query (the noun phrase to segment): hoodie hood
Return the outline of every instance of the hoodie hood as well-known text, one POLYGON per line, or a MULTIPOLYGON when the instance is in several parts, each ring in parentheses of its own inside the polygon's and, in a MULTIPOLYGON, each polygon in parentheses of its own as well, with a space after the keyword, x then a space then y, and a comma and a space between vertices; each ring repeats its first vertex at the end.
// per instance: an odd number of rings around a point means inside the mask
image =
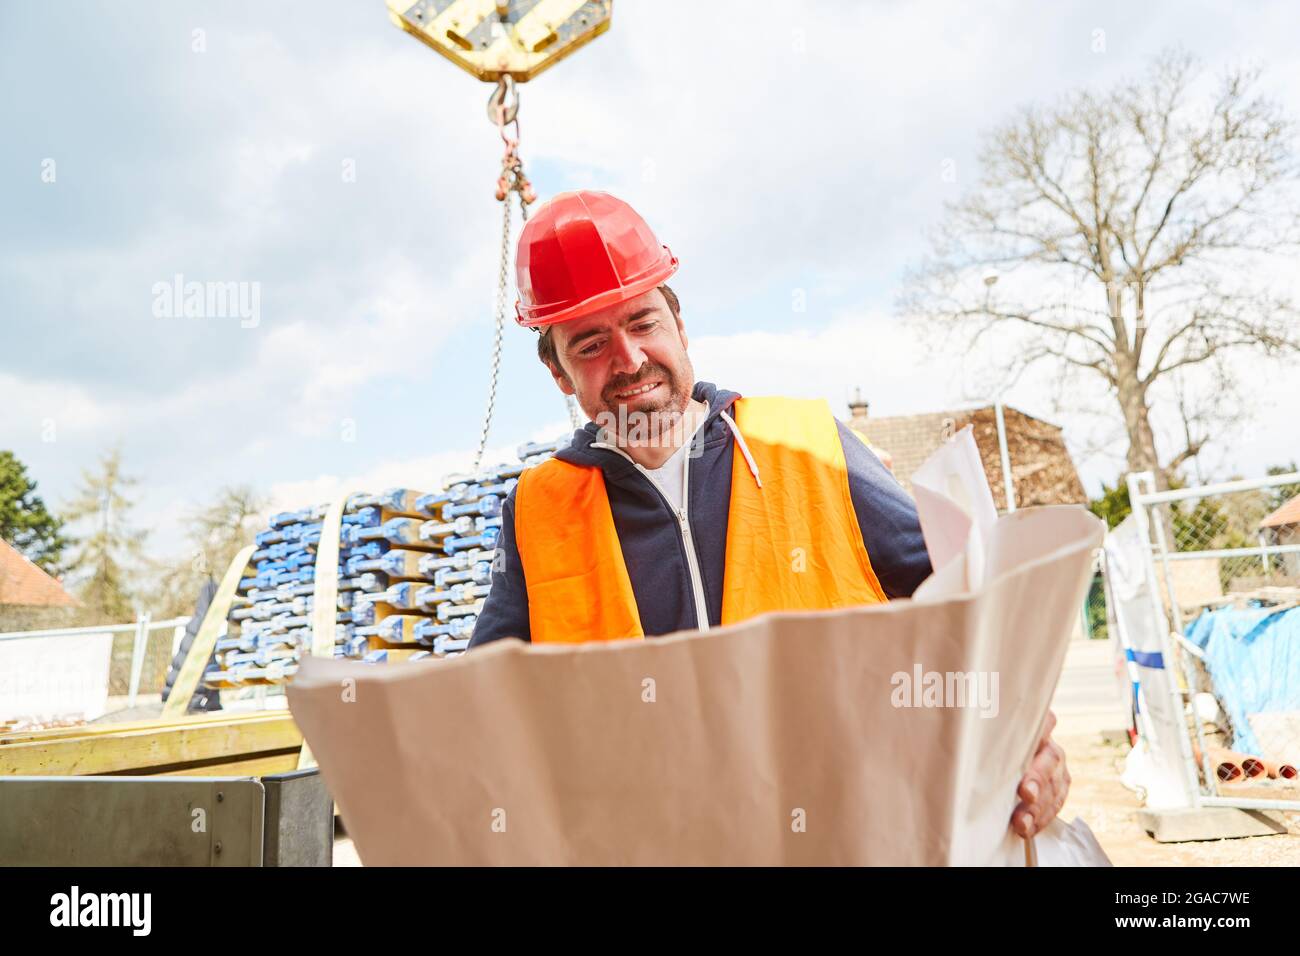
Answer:
MULTIPOLYGON (((574 432, 569 445, 561 448, 556 452, 555 457, 575 465, 600 467, 612 477, 621 475, 625 471, 635 471, 635 466, 620 454, 605 448, 591 448, 592 443, 599 441, 599 426, 594 422, 588 422, 584 427, 574 432)), ((740 397, 739 393, 719 388, 711 382, 697 382, 692 389, 692 398, 708 405, 707 416, 695 441, 702 443, 701 453, 731 440, 734 434, 723 416, 740 397)))

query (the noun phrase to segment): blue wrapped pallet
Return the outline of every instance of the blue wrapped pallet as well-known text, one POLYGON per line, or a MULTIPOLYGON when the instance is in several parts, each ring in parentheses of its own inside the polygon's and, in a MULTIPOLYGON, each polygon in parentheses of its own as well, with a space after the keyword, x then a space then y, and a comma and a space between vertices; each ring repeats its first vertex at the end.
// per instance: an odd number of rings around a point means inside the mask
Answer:
MULTIPOLYGON (((498 464, 473 474, 447 475, 438 491, 429 493, 403 488, 350 495, 344 503, 340 530, 334 656, 374 663, 449 657, 464 653, 491 583, 492 560, 500 532, 502 507, 524 469, 547 459, 562 442, 520 445, 518 464, 498 464)), ((328 504, 274 514, 267 529, 255 535, 255 550, 228 618, 228 634, 218 641, 214 666, 203 676, 207 685, 226 689, 285 682, 293 676, 303 655, 311 653, 317 555, 328 504)))

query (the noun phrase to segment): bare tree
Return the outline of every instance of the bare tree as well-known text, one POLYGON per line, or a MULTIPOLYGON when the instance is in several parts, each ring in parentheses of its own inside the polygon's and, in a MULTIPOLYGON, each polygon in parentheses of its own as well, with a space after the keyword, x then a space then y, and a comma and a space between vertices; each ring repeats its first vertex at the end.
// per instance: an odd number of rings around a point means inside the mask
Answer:
POLYGON ((186 517, 187 538, 190 548, 186 554, 167 560, 150 562, 156 586, 150 596, 151 609, 157 617, 173 617, 192 613, 201 587, 209 577, 219 580, 240 549, 253 541, 255 533, 264 522, 267 502, 262 495, 246 484, 220 488, 209 505, 192 510, 186 517))
POLYGON ((996 339, 1005 376, 1017 376, 1042 359, 1106 387, 1127 435, 1127 469, 1154 471, 1162 485, 1212 438, 1215 422, 1183 413, 1179 447, 1158 455, 1151 414, 1154 402, 1183 374, 1213 371, 1217 389, 1231 376, 1228 361, 1236 354, 1282 356, 1300 353, 1296 308, 1271 271, 1299 248, 1300 222, 1294 203, 1297 172, 1290 140, 1292 126, 1273 102, 1256 92, 1259 70, 1231 67, 1216 81, 1187 53, 1168 52, 1157 58, 1143 82, 1126 82, 1105 93, 1075 92, 1051 108, 1026 107, 988 136, 980 156, 981 178, 975 190, 949 206, 931 255, 910 276, 900 305, 904 312, 936 322, 969 348, 996 339))

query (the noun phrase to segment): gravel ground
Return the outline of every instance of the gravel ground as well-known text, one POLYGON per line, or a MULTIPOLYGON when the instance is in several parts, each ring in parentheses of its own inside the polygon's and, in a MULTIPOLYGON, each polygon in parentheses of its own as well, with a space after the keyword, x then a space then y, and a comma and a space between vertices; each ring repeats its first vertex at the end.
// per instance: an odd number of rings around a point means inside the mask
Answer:
POLYGON ((1076 815, 1084 819, 1116 866, 1300 866, 1300 814, 1286 814, 1282 817, 1289 825, 1289 832, 1284 835, 1183 843, 1158 843, 1142 830, 1137 821, 1138 802, 1136 796, 1120 784, 1119 780, 1128 746, 1103 742, 1100 732, 1056 737, 1066 752, 1072 780, 1070 794, 1063 812, 1063 819, 1073 820, 1076 815))
POLYGON ((1300 865, 1300 814, 1284 814, 1289 832, 1283 835, 1182 843, 1157 843, 1137 824, 1139 805, 1136 795, 1119 782, 1129 748, 1122 730, 1128 722, 1115 680, 1109 646, 1106 641, 1076 641, 1071 644, 1053 704, 1058 720, 1055 738, 1065 751, 1072 780, 1070 796, 1062 812, 1065 821, 1081 815, 1116 866, 1241 866, 1300 865))

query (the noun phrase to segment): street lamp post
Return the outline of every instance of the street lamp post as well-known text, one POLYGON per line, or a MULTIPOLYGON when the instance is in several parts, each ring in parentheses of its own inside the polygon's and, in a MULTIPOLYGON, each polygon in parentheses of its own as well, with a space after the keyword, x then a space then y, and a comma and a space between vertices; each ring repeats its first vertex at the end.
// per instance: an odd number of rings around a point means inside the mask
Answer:
MULTIPOLYGON (((994 406, 1000 453, 1000 459, 1004 485, 1004 491, 1007 513, 1014 512, 1016 508, 1014 485, 1011 474, 1009 454, 1006 437, 1004 409, 1001 400, 996 400, 994 406)), ((992 319, 990 304, 992 287, 998 282, 999 277, 996 272, 991 272, 982 277, 986 289, 985 312, 992 319)))

